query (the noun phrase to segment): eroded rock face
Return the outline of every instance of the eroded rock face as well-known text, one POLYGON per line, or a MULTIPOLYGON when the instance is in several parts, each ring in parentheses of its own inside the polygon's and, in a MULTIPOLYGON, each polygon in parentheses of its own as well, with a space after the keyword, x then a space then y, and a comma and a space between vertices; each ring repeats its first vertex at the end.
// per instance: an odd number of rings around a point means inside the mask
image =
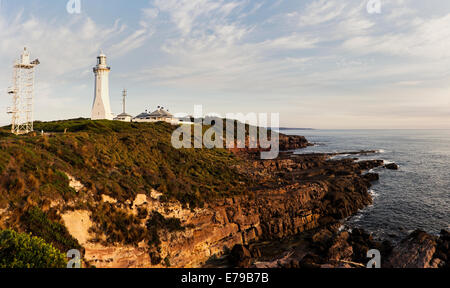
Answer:
MULTIPOLYGON (((370 235, 359 229, 354 229, 354 231, 339 231, 336 226, 332 226, 325 228, 315 229, 302 234, 295 237, 296 241, 286 242, 281 242, 279 245, 282 251, 284 246, 288 251, 277 252, 274 259, 263 254, 251 260, 247 259, 244 263, 253 262, 254 264, 246 267, 297 268, 365 268, 367 263, 370 259, 366 258, 367 251, 371 249, 376 249, 380 250, 383 256, 388 254, 390 248, 384 244, 373 241, 370 235), (285 255, 277 259, 279 253, 285 255), (267 259, 261 263, 260 259, 267 259)), ((268 251, 263 246, 260 251, 268 251)))
POLYGON ((382 267, 412 267, 417 268, 448 267, 450 235, 444 230, 439 238, 418 230, 392 249, 392 243, 375 241, 370 235, 361 230, 339 231, 337 221, 346 218, 372 202, 368 192, 370 181, 378 181, 378 174, 363 172, 383 165, 383 161, 328 160, 331 155, 321 154, 300 155, 282 154, 278 160, 250 160, 237 169, 244 171, 259 184, 259 188, 243 196, 218 200, 196 209, 188 209, 175 202, 160 202, 157 191, 151 191, 150 195, 139 194, 133 203, 127 204, 130 213, 137 214, 140 208, 159 213, 165 217, 179 219, 185 229, 181 231, 162 230, 158 232, 161 242, 158 252, 162 263, 151 265, 150 249, 144 241, 135 246, 107 246, 89 241, 89 220, 83 211, 70 212, 62 217, 70 231, 83 245, 86 251, 85 260, 91 265, 98 267, 200 267, 210 260, 230 254, 228 265, 235 267, 336 268, 363 268, 368 261, 366 252, 375 248, 382 252, 382 267), (295 244, 290 243, 287 250, 280 250, 278 244, 270 249, 257 243, 281 243, 292 236, 297 239, 295 244), (266 256, 268 250, 272 250, 275 256, 266 256))
POLYGON ((230 263, 231 261, 232 266, 237 267, 249 267, 251 264, 252 259, 252 255, 250 251, 243 245, 238 244, 240 245, 235 245, 231 251, 229 257, 230 263))
MULTIPOLYGON (((386 268, 448 268, 449 247, 450 241, 448 231, 443 230, 439 236, 434 236, 419 230, 414 232, 402 241, 394 246, 390 242, 374 240, 371 235, 360 229, 355 229, 348 231, 340 231, 332 227, 307 232, 297 236, 297 241, 292 243, 286 241, 279 244, 279 251, 272 257, 266 253, 258 255, 250 253, 251 257, 243 255, 243 259, 236 259, 240 254, 235 254, 232 263, 238 263, 242 265, 249 263, 254 263, 246 267, 295 268, 299 267, 304 268, 366 268, 370 259, 367 255, 368 251, 374 249, 380 251, 381 261, 381 267, 386 268)), ((268 247, 260 247, 260 251, 269 251, 268 247)), ((251 252, 250 245, 247 249, 251 252)))
POLYGON ((78 210, 74 211, 68 211, 61 215, 61 217, 70 234, 83 246, 87 244, 92 235, 90 235, 89 229, 92 225, 90 218, 90 212, 86 210, 78 210))
POLYGON ((349 243, 349 239, 350 235, 349 233, 345 231, 337 236, 333 244, 329 249, 328 252, 328 256, 329 260, 334 262, 343 261, 351 261, 354 253, 353 248, 349 243))
MULTIPOLYGON (((303 136, 289 135, 279 134, 279 151, 287 151, 299 149, 308 147, 313 145, 308 142, 306 138, 303 136)), ((245 140, 245 145, 243 143, 239 143, 235 141, 234 148, 230 148, 229 150, 238 155, 248 158, 252 158, 256 159, 259 158, 261 152, 269 150, 270 149, 256 148, 248 148, 250 143, 248 135, 245 140), (245 146, 246 148, 238 148, 240 144, 245 146)), ((227 147, 232 147, 227 144, 226 148, 227 147)))
MULTIPOLYGON (((382 165, 382 161, 363 161, 357 163, 351 160, 328 161, 329 155, 316 154, 291 157, 281 157, 276 160, 255 160, 249 163, 249 167, 239 167, 252 175, 257 175, 258 183, 261 183, 261 189, 256 191, 250 196, 230 198, 209 205, 198 215, 183 223, 188 226, 196 227, 174 235, 170 233, 163 233, 163 246, 173 265, 181 267, 202 265, 209 257, 220 256, 230 250, 236 245, 248 245, 256 241, 283 239, 336 221, 348 217, 371 202, 371 198, 367 191, 370 186, 370 181, 376 177, 362 175, 363 171, 382 165)), ((246 263, 245 259, 238 264, 246 263)))
POLYGON ((446 269, 450 268, 450 232, 447 230, 442 230, 439 238, 437 241, 436 252, 434 256, 434 259, 432 264, 436 265, 439 267, 448 268, 446 269))
POLYGON ((85 246, 85 259, 88 261, 89 265, 99 268, 145 268, 149 267, 150 257, 145 247, 138 247, 118 245, 116 246, 105 246, 98 244, 90 243, 85 246))
MULTIPOLYGON (((155 211, 166 217, 173 217, 179 219, 185 228, 183 231, 172 231, 162 230, 158 232, 161 243, 159 250, 160 258, 166 260, 155 267, 167 265, 174 267, 198 267, 203 265, 210 259, 218 257, 230 252, 237 245, 248 245, 258 241, 283 239, 348 217, 371 202, 371 198, 368 192, 371 180, 377 179, 376 174, 363 175, 363 171, 382 165, 381 161, 366 161, 356 162, 351 159, 332 161, 328 161, 330 155, 322 154, 300 155, 282 154, 278 160, 248 160, 242 167, 238 167, 259 183, 259 188, 243 196, 219 200, 206 204, 204 208, 188 209, 182 207, 179 203, 169 202, 162 203, 155 197, 141 194, 129 205, 130 213, 136 214, 138 208, 144 208, 148 211, 155 211)), ((98 244, 86 244, 86 258, 92 265, 103 267, 153 267, 148 257, 146 244, 139 247, 113 246, 102 246, 98 244)), ((258 250, 251 250, 253 257, 258 250)), ((244 261, 238 265, 248 264, 244 261)), ((247 252, 243 249, 243 256, 247 252)))
POLYGON ((449 245, 448 231, 442 230, 440 237, 434 236, 420 230, 416 230, 410 235, 399 243, 393 250, 391 255, 387 259, 386 267, 407 268, 440 268, 448 265, 449 245))
POLYGON ((304 148, 311 145, 304 136, 295 136, 291 135, 289 136, 282 134, 281 133, 279 137, 280 147, 280 151, 284 151, 293 150, 304 148))
POLYGON ((246 244, 259 240, 280 239, 318 226, 320 216, 310 209, 310 201, 321 187, 316 185, 302 186, 280 191, 267 192, 254 200, 249 197, 239 197, 226 199, 213 205, 208 205, 181 223, 187 227, 185 231, 173 233, 166 231, 161 232, 162 250, 162 258, 168 257, 172 266, 177 267, 197 267, 202 265, 210 258, 220 256, 232 250, 235 245, 246 244))

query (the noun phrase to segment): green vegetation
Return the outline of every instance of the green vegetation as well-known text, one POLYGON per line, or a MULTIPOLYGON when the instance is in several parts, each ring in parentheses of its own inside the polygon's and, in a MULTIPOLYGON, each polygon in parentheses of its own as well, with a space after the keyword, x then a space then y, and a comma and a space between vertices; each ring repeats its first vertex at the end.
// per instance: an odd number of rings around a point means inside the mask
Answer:
POLYGON ((86 187, 99 195, 103 194, 113 197, 123 203, 127 200, 133 200, 138 193, 148 193, 152 188, 164 194, 163 200, 177 200, 191 207, 200 206, 206 201, 221 197, 234 195, 242 193, 248 181, 231 167, 238 162, 233 154, 223 149, 174 149, 170 142, 172 132, 176 127, 166 123, 128 123, 108 121, 92 121, 81 119, 41 123, 35 123, 36 132, 42 130, 51 135, 41 136, 9 136, 0 138, 0 193, 9 195, 3 198, 17 202, 23 201, 24 196, 29 196, 39 205, 44 198, 70 200, 78 195, 70 186, 66 173, 76 176, 86 187))
POLYGON ((32 207, 24 213, 21 218, 21 221, 27 232, 29 232, 43 239, 47 242, 50 243, 60 250, 63 251, 68 251, 73 249, 82 250, 81 246, 68 232, 66 228, 63 224, 53 221, 51 221, 45 213, 37 207, 32 207))
POLYGON ((161 229, 166 229, 170 232, 179 231, 183 231, 185 228, 181 224, 180 220, 176 218, 166 218, 158 212, 155 211, 150 214, 150 217, 146 224, 148 232, 149 238, 149 244, 159 246, 161 243, 157 232, 161 229))
POLYGON ((111 243, 136 244, 144 240, 155 247, 155 262, 157 262, 159 242, 158 232, 165 228, 175 232, 183 229, 177 219, 165 219, 162 215, 153 213, 145 224, 149 214, 145 209, 139 210, 137 216, 129 213, 125 207, 136 198, 137 193, 149 195, 153 188, 162 194, 161 201, 179 201, 186 207, 194 208, 219 198, 242 194, 248 191, 252 184, 249 179, 234 168, 241 161, 225 149, 174 149, 171 144, 171 135, 176 127, 166 123, 128 123, 113 121, 92 121, 84 119, 73 120, 35 123, 36 132, 23 136, 15 136, 8 133, 7 126, 0 130, 0 208, 10 207, 11 215, 6 226, 21 231, 31 232, 62 251, 81 248, 76 240, 69 235, 56 211, 62 212, 70 202, 72 207, 83 207, 91 210, 96 232, 105 234, 107 241, 111 243), (74 177, 86 187, 77 192, 70 185, 69 175, 74 177), (118 200, 117 206, 100 202, 102 195, 107 195, 118 200))
POLYGON ((93 221, 99 225, 93 228, 97 234, 105 233, 107 236, 107 241, 110 243, 136 244, 144 240, 146 236, 145 228, 140 225, 140 220, 133 215, 129 214, 126 210, 118 208, 109 203, 101 203, 93 209, 93 221))
MULTIPOLYGON (((150 216, 146 224, 147 232, 147 236, 148 246, 152 248, 149 253, 151 260, 152 264, 155 265, 159 264, 163 260, 160 255, 160 248, 161 242, 159 236, 159 230, 164 229, 168 230, 170 232, 180 231, 184 231, 185 229, 181 224, 180 219, 174 218, 166 218, 157 211, 153 211, 149 216, 150 216)), ((170 266, 169 258, 166 257, 164 261, 165 266, 170 266)))
POLYGON ((0 231, 0 268, 64 268, 67 266, 65 255, 51 245, 46 243, 43 239, 26 234, 20 233, 10 230, 0 231))
MULTIPOLYGON (((160 249, 161 241, 159 235, 160 230, 167 230, 168 232, 183 231, 186 229, 181 224, 180 219, 176 218, 166 218, 155 210, 148 215, 142 215, 137 217, 131 214, 126 210, 119 208, 112 204, 108 203, 101 203, 93 209, 93 220, 97 223, 97 227, 92 227, 92 231, 98 235, 106 234, 108 243, 120 243, 130 245, 136 245, 144 240, 148 245, 152 264, 156 265, 163 261, 165 265, 170 265, 169 258, 163 260, 160 255, 161 247, 160 249), (145 219, 149 216, 143 227, 141 220, 145 219)), ((139 213, 145 213, 142 209, 139 213)))

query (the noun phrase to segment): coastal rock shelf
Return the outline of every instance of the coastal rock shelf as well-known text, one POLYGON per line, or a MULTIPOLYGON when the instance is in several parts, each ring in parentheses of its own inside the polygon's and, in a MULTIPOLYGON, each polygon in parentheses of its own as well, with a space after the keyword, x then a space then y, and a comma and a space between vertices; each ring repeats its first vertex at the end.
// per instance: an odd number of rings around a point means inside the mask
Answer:
MULTIPOLYGON (((364 171, 383 165, 382 161, 375 160, 356 162, 352 160, 329 160, 330 155, 322 154, 300 155, 289 157, 283 154, 278 160, 248 160, 236 168, 258 184, 254 190, 248 191, 247 195, 217 200, 207 204, 203 208, 187 209, 176 203, 163 203, 150 197, 136 207, 157 211, 165 217, 175 217, 181 220, 181 224, 186 228, 182 231, 160 230, 159 234, 161 245, 158 253, 160 258, 169 262, 171 267, 199 267, 205 265, 219 266, 228 264, 213 263, 228 253, 237 245, 249 245, 263 241, 278 241, 321 226, 330 225, 355 213, 373 201, 368 192, 370 181, 378 179, 377 174, 363 174, 364 171)), ((99 267, 115 267, 115 263, 123 263, 122 257, 130 257, 130 252, 125 255, 98 253, 99 248, 86 245, 86 260, 99 267)), ((136 257, 135 261, 129 260, 130 266, 142 267, 143 260, 136 257)), ((159 263, 156 267, 164 266, 159 263)))
POLYGON ((415 231, 405 239, 394 246, 388 241, 379 241, 372 238, 372 236, 359 229, 354 229, 350 231, 340 231, 336 225, 331 227, 311 230, 295 237, 288 238, 276 243, 256 243, 249 245, 237 245, 232 251, 228 261, 236 267, 269 268, 366 268, 370 258, 367 257, 367 251, 374 249, 380 251, 381 268, 448 268, 450 237, 448 231, 443 230, 439 236, 433 236, 420 230, 415 231))

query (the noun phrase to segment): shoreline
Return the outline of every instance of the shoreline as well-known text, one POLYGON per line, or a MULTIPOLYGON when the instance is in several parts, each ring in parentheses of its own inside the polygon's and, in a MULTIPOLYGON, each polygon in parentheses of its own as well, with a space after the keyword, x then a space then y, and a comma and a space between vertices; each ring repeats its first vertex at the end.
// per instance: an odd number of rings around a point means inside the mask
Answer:
MULTIPOLYGON (((360 253, 355 257, 352 250, 361 250, 360 243, 379 249, 384 258, 383 267, 391 267, 436 268, 445 267, 448 256, 448 231, 442 230, 440 235, 432 235, 420 230, 416 230, 397 242, 381 239, 373 239, 372 235, 359 228, 342 228, 349 225, 348 221, 371 204, 367 204, 347 218, 326 226, 312 229, 302 233, 271 242, 257 242, 250 245, 236 245, 228 256, 228 260, 220 260, 218 265, 224 261, 232 263, 231 267, 264 268, 360 268, 365 266, 362 260, 368 260, 360 253), (278 256, 270 258, 270 250, 274 243, 279 248, 271 250, 277 251, 278 256), (421 258, 414 254, 413 250, 422 250, 425 255, 421 258), (290 250, 282 249, 284 241, 289 243, 290 250), (359 238, 356 245, 350 239, 359 238), (298 242, 298 246, 293 245, 290 241, 298 242), (297 250, 303 250, 299 254, 297 250), (317 246, 321 246, 318 250, 317 246)), ((326 157, 330 161, 340 162, 334 159, 335 156, 344 155, 365 156, 376 153, 382 153, 381 150, 371 150, 369 151, 357 151, 330 153, 306 153, 295 154, 294 151, 283 152, 278 159, 287 159, 307 157, 326 157)), ((398 170, 398 164, 381 160, 383 164, 376 166, 391 170, 398 170)), ((377 181, 379 178, 377 173, 372 173, 373 168, 365 170, 365 175, 372 175, 371 181, 377 181)), ((359 158, 343 159, 344 160, 359 161, 359 158)), ((215 267, 210 263, 208 267, 215 267)), ((371 160, 379 163, 380 160, 371 160)))

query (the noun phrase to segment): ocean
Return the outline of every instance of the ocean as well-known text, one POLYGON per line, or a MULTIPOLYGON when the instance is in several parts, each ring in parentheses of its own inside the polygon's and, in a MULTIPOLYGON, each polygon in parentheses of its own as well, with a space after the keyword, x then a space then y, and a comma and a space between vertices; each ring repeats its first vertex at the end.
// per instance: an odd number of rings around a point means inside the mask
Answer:
MULTIPOLYGON (((371 233, 377 238, 386 239, 397 241, 416 229, 420 229, 433 234, 438 234, 441 229, 450 229, 450 130, 280 130, 285 134, 305 136, 312 143, 317 145, 304 149, 297 150, 296 153, 361 151, 359 150, 378 150, 377 154, 359 157, 359 159, 382 159, 388 162, 394 162, 400 165, 400 169, 396 171, 379 168, 373 170, 380 175, 380 180, 375 182, 370 192, 374 200, 373 205, 367 207, 347 220, 346 225, 353 227, 362 228, 371 233)), ((356 157, 343 155, 342 157, 356 157)))

